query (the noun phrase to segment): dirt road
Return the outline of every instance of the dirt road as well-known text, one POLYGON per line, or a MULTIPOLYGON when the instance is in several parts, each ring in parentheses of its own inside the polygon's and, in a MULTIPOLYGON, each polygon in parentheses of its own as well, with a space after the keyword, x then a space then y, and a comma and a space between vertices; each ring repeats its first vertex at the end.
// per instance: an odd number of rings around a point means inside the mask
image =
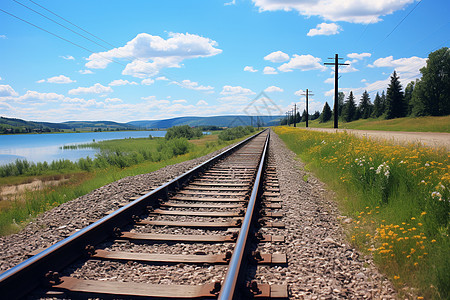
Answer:
POLYGON ((345 132, 351 133, 358 136, 364 136, 369 137, 373 139, 379 139, 388 140, 398 144, 403 144, 412 143, 417 144, 419 143, 425 146, 437 148, 441 148, 442 147, 450 151, 450 133, 426 132, 412 132, 390 131, 359 130, 353 129, 343 129, 321 128, 308 128, 308 130, 315 130, 327 132, 345 132))

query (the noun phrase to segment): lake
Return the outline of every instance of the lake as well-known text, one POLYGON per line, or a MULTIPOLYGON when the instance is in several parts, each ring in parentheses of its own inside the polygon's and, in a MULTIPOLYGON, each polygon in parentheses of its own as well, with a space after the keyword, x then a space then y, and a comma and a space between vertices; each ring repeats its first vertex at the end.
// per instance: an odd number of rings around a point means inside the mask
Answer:
POLYGON ((130 138, 145 138, 151 135, 154 137, 163 137, 167 131, 114 131, 110 132, 101 132, 42 134, 27 134, 5 135, 0 135, 0 165, 2 165, 13 162, 17 159, 26 160, 32 162, 50 162, 54 160, 67 159, 74 161, 88 156, 94 158, 99 149, 78 149, 74 150, 70 149, 59 149, 65 145, 74 145, 92 142, 93 140, 97 141, 130 138))

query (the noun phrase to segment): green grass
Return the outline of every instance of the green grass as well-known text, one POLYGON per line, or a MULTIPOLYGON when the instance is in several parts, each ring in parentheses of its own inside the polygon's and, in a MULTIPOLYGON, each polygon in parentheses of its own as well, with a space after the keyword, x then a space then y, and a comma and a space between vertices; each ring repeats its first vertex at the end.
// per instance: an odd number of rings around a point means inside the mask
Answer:
POLYGON ((358 138, 346 133, 330 133, 281 127, 276 127, 275 131, 292 150, 306 163, 306 167, 312 171, 335 192, 341 213, 350 217, 354 220, 347 228, 350 241, 363 252, 373 255, 375 261, 382 270, 391 278, 401 295, 407 297, 404 287, 414 287, 408 291, 412 294, 430 299, 448 299, 450 295, 450 244, 449 234, 450 192, 450 157, 445 149, 431 149, 426 147, 393 145, 388 142, 378 142, 365 138, 358 138))
MULTIPOLYGON (((184 154, 173 156, 169 158, 164 158, 158 161, 152 161, 146 160, 130 166, 122 167, 115 165, 108 165, 103 168, 95 168, 89 171, 82 171, 78 170, 71 173, 65 173, 65 176, 70 176, 70 180, 58 186, 49 186, 39 191, 29 192, 23 195, 19 199, 11 201, 0 201, 0 235, 7 235, 16 232, 25 226, 28 222, 41 213, 68 201, 86 194, 97 188, 125 177, 151 172, 166 166, 197 158, 222 148, 238 140, 224 142, 218 140, 218 135, 208 135, 201 139, 189 141, 189 151, 184 154)), ((125 151, 134 147, 144 147, 149 151, 153 151, 157 152, 158 146, 158 141, 151 140, 150 144, 145 141, 138 139, 127 139, 123 140, 108 141, 101 144, 104 149, 120 149, 125 151)), ((28 183, 37 178, 45 181, 46 176, 21 176, 9 177, 1 178, 0 185, 28 183)))
MULTIPOLYGON (((439 117, 420 117, 416 118, 410 117, 387 120, 381 118, 375 119, 370 118, 368 119, 362 119, 350 122, 345 122, 339 121, 339 128, 346 129, 372 130, 395 131, 425 132, 443 132, 450 133, 450 116, 441 116, 439 117)), ((334 124, 333 120, 323 123, 319 123, 319 119, 315 120, 309 121, 309 127, 316 128, 333 128, 334 124)), ((298 123, 296 125, 301 128, 306 126, 306 122, 298 123)))

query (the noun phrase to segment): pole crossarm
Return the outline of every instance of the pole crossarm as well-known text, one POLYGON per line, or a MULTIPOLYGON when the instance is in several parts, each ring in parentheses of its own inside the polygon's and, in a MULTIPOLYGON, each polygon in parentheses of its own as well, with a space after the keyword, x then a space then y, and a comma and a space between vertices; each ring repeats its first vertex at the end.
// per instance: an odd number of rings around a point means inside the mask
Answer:
POLYGON ((308 100, 308 96, 314 96, 309 89, 306 89, 306 93, 300 94, 306 96, 306 127, 310 126, 309 125, 309 121, 308 123, 309 119, 308 100))
MULTIPOLYGON (((338 78, 339 80, 338 74, 338 70, 339 66, 344 65, 350 65, 346 63, 339 63, 339 59, 344 59, 338 57, 338 54, 335 54, 334 61, 335 59, 334 63, 324 63, 324 65, 334 65, 335 67, 335 91, 334 111, 334 128, 338 128, 338 78)), ((330 58, 328 59, 332 59, 334 58, 330 58)))

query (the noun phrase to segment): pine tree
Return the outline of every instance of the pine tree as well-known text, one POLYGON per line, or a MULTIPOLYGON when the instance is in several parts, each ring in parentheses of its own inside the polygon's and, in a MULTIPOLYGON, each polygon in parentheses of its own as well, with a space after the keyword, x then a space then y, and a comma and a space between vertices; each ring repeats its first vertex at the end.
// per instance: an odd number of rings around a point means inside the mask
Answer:
POLYGON ((377 118, 381 116, 383 112, 382 109, 382 104, 381 102, 382 100, 378 92, 377 93, 374 102, 372 116, 373 118, 377 118))
POLYGON ((381 96, 381 115, 384 115, 386 111, 386 97, 385 92, 383 89, 381 96))
POLYGON ((364 93, 362 95, 359 106, 360 116, 361 118, 365 119, 369 118, 372 112, 372 105, 370 99, 370 97, 367 91, 364 91, 364 93))
POLYGON ((343 92, 339 92, 338 95, 338 116, 341 116, 342 115, 342 111, 344 106, 345 94, 343 92))
POLYGON ((352 90, 350 93, 348 97, 346 102, 345 102, 342 114, 343 117, 346 122, 350 122, 354 120, 354 118, 356 110, 356 105, 352 90))
POLYGON ((414 81, 410 81, 412 82, 408 83, 405 89, 404 99, 406 115, 407 116, 411 115, 412 109, 412 101, 411 101, 415 83, 414 81))
POLYGON ((386 109, 385 111, 386 115, 386 119, 390 119, 397 118, 405 116, 405 112, 404 97, 401 84, 397 75, 396 71, 394 71, 391 77, 391 81, 387 89, 386 102, 386 109))
POLYGON ((306 122, 308 115, 307 117, 306 109, 305 109, 302 114, 301 121, 302 122, 306 122))
POLYGON ((314 111, 316 112, 312 115, 311 120, 315 120, 319 118, 320 116, 320 112, 318 111, 314 111))
POLYGON ((332 116, 332 112, 330 107, 326 101, 325 104, 323 108, 322 113, 320 117, 320 121, 318 122, 322 123, 326 122, 330 120, 332 116))

